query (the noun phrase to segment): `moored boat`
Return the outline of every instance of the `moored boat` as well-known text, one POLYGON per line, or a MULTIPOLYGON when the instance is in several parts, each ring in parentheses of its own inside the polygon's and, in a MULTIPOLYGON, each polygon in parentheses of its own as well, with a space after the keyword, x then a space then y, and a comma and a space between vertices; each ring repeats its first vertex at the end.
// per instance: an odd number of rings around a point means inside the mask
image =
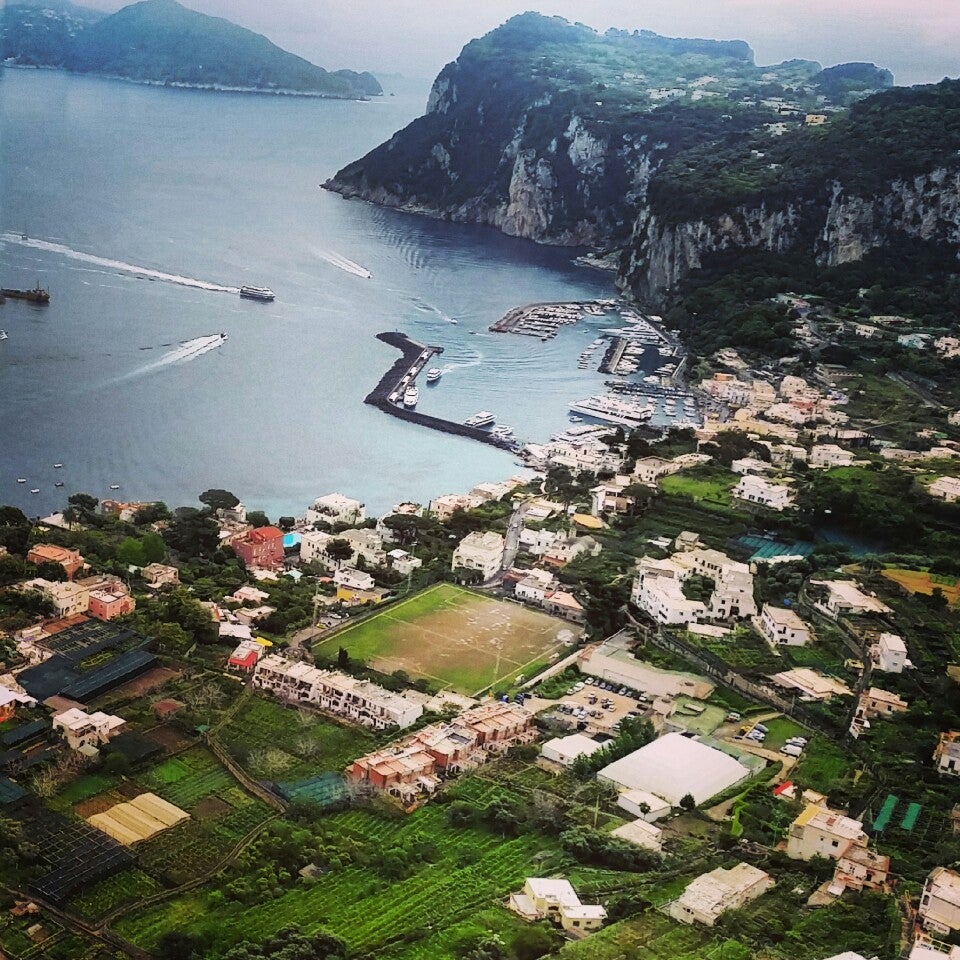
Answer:
POLYGON ((494 414, 488 411, 481 411, 476 414, 468 418, 464 422, 465 425, 475 427, 483 427, 491 425, 495 422, 495 418, 494 414))
POLYGON ((411 408, 415 407, 419 399, 419 393, 417 387, 412 384, 406 388, 403 398, 404 407, 411 408))

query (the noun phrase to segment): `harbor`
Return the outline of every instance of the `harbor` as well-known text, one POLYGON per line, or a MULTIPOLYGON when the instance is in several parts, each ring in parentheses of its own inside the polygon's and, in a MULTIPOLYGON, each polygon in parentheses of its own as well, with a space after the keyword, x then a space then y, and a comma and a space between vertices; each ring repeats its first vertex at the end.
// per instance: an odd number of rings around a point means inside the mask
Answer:
POLYGON ((564 302, 545 302, 530 304, 510 310, 498 321, 489 327, 490 332, 507 333, 535 337, 545 341, 555 338, 560 330, 565 326, 572 326, 589 316, 599 317, 616 309, 618 301, 611 299, 564 302))
MULTIPOLYGON (((417 412, 413 407, 405 402, 408 390, 415 387, 416 378, 433 357, 443 352, 442 347, 417 343, 404 334, 394 331, 377 334, 377 339, 401 351, 402 355, 381 379, 377 386, 366 397, 364 402, 396 418, 441 432, 471 439, 511 452, 517 450, 518 444, 512 437, 504 433, 417 412)), ((493 424, 492 413, 488 423, 493 424)))

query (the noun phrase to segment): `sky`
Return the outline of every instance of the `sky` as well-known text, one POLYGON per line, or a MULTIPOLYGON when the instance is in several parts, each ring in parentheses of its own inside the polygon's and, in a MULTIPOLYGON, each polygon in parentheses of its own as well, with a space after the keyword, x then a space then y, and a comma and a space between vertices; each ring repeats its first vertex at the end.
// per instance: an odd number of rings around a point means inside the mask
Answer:
MULTIPOLYGON (((755 49, 758 63, 765 64, 793 58, 815 59, 825 66, 852 60, 872 61, 893 71, 898 84, 913 84, 960 76, 960 2, 954 0, 677 0, 181 0, 189 7, 227 18, 263 34, 281 46, 329 69, 368 69, 381 74, 397 73, 430 80, 472 38, 482 35, 512 15, 531 9, 585 23, 595 28, 650 29, 665 35, 745 40, 755 49)), ((111 11, 125 5, 124 0, 76 0, 83 5, 111 11)))

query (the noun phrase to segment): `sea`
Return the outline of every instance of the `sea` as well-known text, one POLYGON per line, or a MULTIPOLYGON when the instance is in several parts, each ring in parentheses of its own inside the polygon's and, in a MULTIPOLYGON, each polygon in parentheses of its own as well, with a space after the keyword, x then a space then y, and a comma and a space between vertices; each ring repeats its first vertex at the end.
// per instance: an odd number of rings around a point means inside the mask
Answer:
POLYGON ((49 71, 6 69, 0 82, 0 284, 9 287, 47 287, 52 299, 45 307, 8 299, 0 310, 0 500, 38 516, 62 507, 69 493, 197 506, 197 494, 210 487, 226 488, 271 517, 300 514, 314 498, 336 490, 361 500, 376 514, 403 500, 423 501, 518 472, 510 453, 400 421, 362 402, 399 354, 374 337, 398 329, 419 342, 441 345, 444 374, 437 386, 421 385, 420 411, 457 420, 488 409, 524 440, 542 441, 568 425, 568 403, 602 391, 603 375, 577 368, 576 357, 611 319, 590 318, 550 340, 488 332, 488 327, 512 307, 526 303, 614 297, 611 275, 575 263, 578 253, 506 237, 491 228, 450 224, 344 199, 319 189, 322 182, 423 112, 428 88, 410 83, 368 103, 171 89, 49 71), (238 297, 241 283, 271 287, 276 301, 262 304, 238 297))

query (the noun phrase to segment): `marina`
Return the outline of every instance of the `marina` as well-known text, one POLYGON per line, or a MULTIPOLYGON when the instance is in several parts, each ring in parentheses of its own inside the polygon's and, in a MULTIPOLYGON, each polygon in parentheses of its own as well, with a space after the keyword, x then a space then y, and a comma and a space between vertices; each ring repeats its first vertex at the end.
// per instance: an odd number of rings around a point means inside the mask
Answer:
POLYGON ((555 338, 562 327, 574 325, 589 316, 598 317, 616 309, 617 301, 610 299, 603 300, 564 302, 547 302, 530 304, 510 310, 497 322, 489 327, 491 332, 508 333, 527 336, 538 337, 543 341, 555 338))

